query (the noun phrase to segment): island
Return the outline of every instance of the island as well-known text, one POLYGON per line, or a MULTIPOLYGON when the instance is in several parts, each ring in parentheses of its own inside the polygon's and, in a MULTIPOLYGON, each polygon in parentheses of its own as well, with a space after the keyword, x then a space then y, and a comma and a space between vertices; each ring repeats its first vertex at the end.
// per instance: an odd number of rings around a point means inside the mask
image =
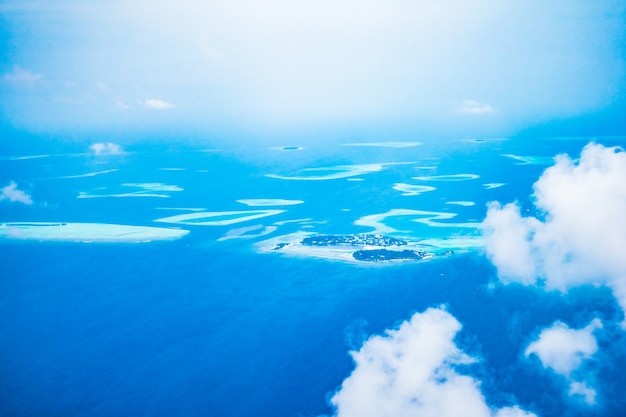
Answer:
POLYGON ((385 247, 392 246, 403 246, 408 245, 406 241, 390 237, 383 236, 378 234, 349 234, 347 235, 316 235, 307 237, 302 240, 301 244, 309 246, 322 246, 345 245, 355 246, 360 245, 365 245, 385 247))
POLYGON ((257 244, 258 249, 263 252, 278 252, 291 255, 339 260, 363 263, 393 263, 405 261, 420 261, 438 257, 451 255, 456 253, 448 247, 441 247, 430 244, 425 241, 413 241, 377 234, 316 234, 308 232, 300 232, 272 238, 257 244))

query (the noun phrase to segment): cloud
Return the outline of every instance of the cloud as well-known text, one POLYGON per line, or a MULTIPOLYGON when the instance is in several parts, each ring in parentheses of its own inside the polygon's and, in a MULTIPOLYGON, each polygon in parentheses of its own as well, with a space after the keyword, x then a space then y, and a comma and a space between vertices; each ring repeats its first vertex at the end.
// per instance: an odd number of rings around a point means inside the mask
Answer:
POLYGON ((518 203, 506 204, 490 203, 486 218, 482 225, 485 237, 487 255, 496 267, 500 278, 504 282, 517 282, 527 285, 542 284, 547 289, 565 292, 571 287, 583 285, 605 285, 611 288, 622 309, 626 311, 626 257, 623 253, 626 242, 626 152, 619 148, 590 143, 583 149, 579 160, 575 161, 565 155, 557 156, 555 165, 545 170, 534 186, 535 205, 539 213, 537 217, 522 217, 518 203))
POLYGON ((478 115, 496 113, 492 106, 486 103, 481 103, 477 101, 473 100, 465 100, 457 111, 459 113, 466 114, 478 115))
POLYGON ((571 381, 570 386, 569 395, 572 396, 578 395, 583 397, 584 400, 587 404, 592 405, 596 403, 596 394, 597 394, 595 390, 587 386, 588 385, 584 382, 571 381))
POLYGON ((562 322, 556 322, 550 327, 543 330, 537 339, 529 345, 525 351, 525 356, 527 357, 533 354, 538 356, 543 366, 552 370, 556 373, 564 376, 568 376, 581 365, 582 361, 589 358, 597 351, 598 347, 593 332, 597 329, 602 329, 602 322, 598 319, 593 319, 585 328, 578 330, 572 329, 562 322))
POLYGON ((133 107, 121 101, 117 101, 115 105, 118 110, 125 110, 132 109, 133 107))
POLYGON ((503 207, 496 203, 490 203, 486 218, 482 225, 486 238, 486 250, 491 261, 497 268, 500 279, 505 282, 518 282, 528 285, 535 284, 537 277, 537 273, 531 240, 533 231, 537 228, 539 221, 534 218, 523 218, 520 214, 520 207, 516 204, 508 204, 503 207))
POLYGON ((480 390, 480 382, 469 376, 460 374, 455 368, 459 365, 469 364, 476 361, 458 348, 454 341, 455 335, 461 328, 461 324, 443 308, 431 308, 422 313, 415 314, 396 329, 386 331, 384 335, 371 336, 363 345, 360 350, 351 352, 356 367, 331 399, 331 403, 335 408, 335 417, 367 417, 390 416, 399 417, 420 415, 441 417, 456 416, 487 416, 511 417, 534 416, 516 407, 508 407, 497 410, 491 410, 480 390))
POLYGON ((536 355, 541 362, 544 368, 550 369, 554 372, 567 378, 570 385, 569 395, 581 395, 588 404, 594 404, 596 392, 583 381, 578 381, 577 378, 572 377, 572 373, 579 369, 584 361, 592 357, 599 349, 593 332, 603 327, 601 321, 596 318, 585 327, 578 330, 572 329, 562 322, 556 322, 552 326, 541 331, 537 340, 531 342, 525 351, 525 357, 536 355))
POLYGON ((11 202, 17 202, 29 205, 33 203, 31 196, 21 190, 17 189, 17 184, 12 180, 9 185, 6 186, 1 189, 0 197, 0 201, 4 200, 8 200, 11 202))
POLYGON ((150 109, 163 110, 165 110, 170 109, 175 107, 173 104, 159 99, 149 99, 144 101, 145 108, 146 107, 150 109))
POLYGON ((31 84, 43 78, 42 74, 36 74, 29 71, 25 70, 18 66, 14 66, 13 71, 4 75, 3 78, 6 81, 17 84, 31 84))
POLYGON ((102 142, 93 144, 88 148, 97 155, 114 155, 123 153, 123 149, 120 145, 113 143, 105 143, 102 142))

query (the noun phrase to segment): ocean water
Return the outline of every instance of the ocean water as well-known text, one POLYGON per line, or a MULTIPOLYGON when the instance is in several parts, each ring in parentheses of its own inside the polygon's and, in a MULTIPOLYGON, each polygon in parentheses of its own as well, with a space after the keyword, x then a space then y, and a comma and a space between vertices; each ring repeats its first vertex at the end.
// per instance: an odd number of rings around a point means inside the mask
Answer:
MULTIPOLYGON (((525 213, 533 214, 532 185, 558 152, 577 156, 590 138, 469 140, 418 144, 387 142, 364 145, 357 141, 319 147, 296 143, 278 147, 222 148, 181 146, 170 149, 127 146, 124 153, 98 155, 91 151, 34 155, 23 150, 0 156, 0 186, 13 181, 33 198, 30 205, 0 201, 0 223, 80 224, 79 236, 68 236, 62 226, 21 226, 1 234, 0 328, 0 416, 316 416, 333 414, 329 399, 355 366, 348 352, 359 348, 370 335, 379 334, 429 307, 443 305, 464 325, 456 343, 466 352, 481 359, 468 370, 482 381, 481 389, 489 404, 495 407, 517 404, 542 416, 579 415, 620 415, 626 405, 622 393, 626 387, 624 337, 616 325, 622 314, 608 288, 583 287, 564 295, 521 286, 499 284, 495 269, 484 254, 478 223, 484 218, 488 201, 519 201, 525 213), (601 400, 594 408, 569 400, 565 381, 530 364, 522 351, 537 330, 559 320, 580 328, 595 316, 608 323, 600 343, 605 360, 597 360, 595 386, 601 400), (266 241, 295 233, 336 234, 372 233, 372 217, 392 235, 454 250, 454 254, 426 260, 385 264, 350 261, 323 254, 269 250, 266 241), (138 237, 127 225, 188 231, 176 239, 159 238, 159 229, 138 237), (431 213, 390 215, 396 209, 431 213)), ((599 138, 606 145, 625 145, 626 138, 599 138)))

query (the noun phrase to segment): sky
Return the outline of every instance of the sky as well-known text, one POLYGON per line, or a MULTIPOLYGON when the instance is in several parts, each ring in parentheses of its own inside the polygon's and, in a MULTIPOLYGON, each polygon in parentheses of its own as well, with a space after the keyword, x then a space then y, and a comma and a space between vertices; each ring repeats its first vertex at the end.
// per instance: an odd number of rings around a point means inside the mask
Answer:
POLYGON ((590 115, 609 115, 608 125, 615 125, 620 111, 626 109, 624 56, 626 7, 622 1, 487 1, 327 0, 290 2, 282 0, 256 2, 247 0, 181 1, 78 1, 0 0, 0 111, 4 127, 28 132, 45 133, 174 129, 179 131, 222 132, 255 136, 312 131, 390 132, 408 135, 512 135, 538 125, 590 115))

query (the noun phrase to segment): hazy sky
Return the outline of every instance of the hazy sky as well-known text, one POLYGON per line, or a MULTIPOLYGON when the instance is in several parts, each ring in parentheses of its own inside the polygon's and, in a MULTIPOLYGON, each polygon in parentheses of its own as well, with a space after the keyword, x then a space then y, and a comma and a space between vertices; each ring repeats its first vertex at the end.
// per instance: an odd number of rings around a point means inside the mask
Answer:
POLYGON ((411 131, 507 134, 534 124, 624 106, 624 54, 626 18, 625 4, 622 0, 576 1, 397 0, 283 1, 218 0, 208 1, 125 1, 0 1, 0 111, 4 123, 24 130, 47 131, 96 130, 106 128, 177 126, 202 130, 296 131, 320 127, 407 128, 411 131))

